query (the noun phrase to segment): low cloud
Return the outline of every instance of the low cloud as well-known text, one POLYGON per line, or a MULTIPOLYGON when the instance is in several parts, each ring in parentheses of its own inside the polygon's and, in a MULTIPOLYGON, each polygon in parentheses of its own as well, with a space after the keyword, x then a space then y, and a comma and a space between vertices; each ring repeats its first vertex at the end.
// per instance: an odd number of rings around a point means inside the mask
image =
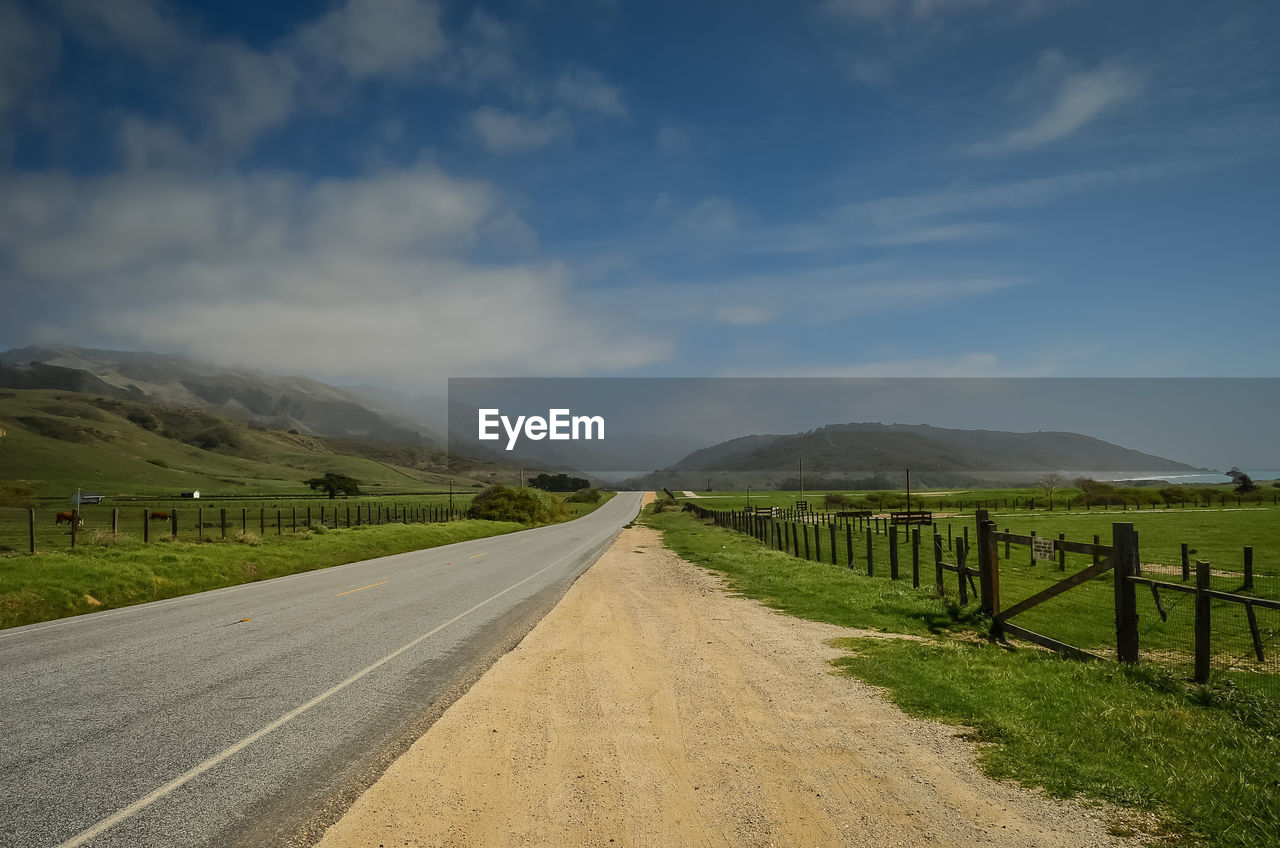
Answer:
POLYGON ((566 106, 584 112, 593 113, 608 117, 623 117, 628 113, 622 101, 620 89, 610 84, 597 72, 582 68, 571 68, 562 74, 557 80, 554 86, 554 94, 557 100, 566 106))

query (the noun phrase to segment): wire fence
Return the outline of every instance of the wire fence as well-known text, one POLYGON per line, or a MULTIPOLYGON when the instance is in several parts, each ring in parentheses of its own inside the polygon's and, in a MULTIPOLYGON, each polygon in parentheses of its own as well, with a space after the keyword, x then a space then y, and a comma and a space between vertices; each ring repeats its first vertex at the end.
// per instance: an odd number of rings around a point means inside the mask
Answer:
POLYGON ((913 586, 970 601, 980 599, 992 614, 1013 612, 1007 631, 1064 652, 1099 658, 1126 657, 1126 628, 1132 643, 1130 658, 1166 666, 1178 675, 1197 682, 1230 681, 1241 688, 1280 699, 1280 576, 1252 573, 1252 548, 1244 548, 1243 562, 1215 569, 1207 563, 1185 564, 1143 563, 1132 525, 1116 525, 1131 533, 1131 571, 1117 576, 1120 550, 1099 541, 1074 543, 1060 537, 1039 539, 1041 549, 1052 548, 1052 558, 1037 559, 1032 551, 1034 539, 990 530, 990 571, 985 576, 974 546, 982 544, 981 514, 977 533, 971 538, 969 526, 903 513, 899 524, 889 516, 855 512, 810 513, 764 508, 740 511, 710 510, 688 502, 684 508, 723 527, 754 536, 760 543, 796 557, 847 568, 869 577, 912 582, 913 586))

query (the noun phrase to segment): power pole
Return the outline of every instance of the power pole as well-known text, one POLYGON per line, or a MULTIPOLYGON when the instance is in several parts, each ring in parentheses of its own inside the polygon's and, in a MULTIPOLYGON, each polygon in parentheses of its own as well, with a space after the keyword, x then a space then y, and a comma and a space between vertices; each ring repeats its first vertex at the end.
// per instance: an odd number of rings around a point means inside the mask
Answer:
POLYGON ((449 507, 452 511, 454 505, 453 496, 452 482, 451 478, 448 482, 449 486, 449 507))
POLYGON ((909 468, 906 471, 906 498, 907 512, 911 513, 910 488, 910 473, 909 468))
POLYGON ((803 460, 801 457, 799 460, 799 473, 800 493, 802 499, 804 495, 803 466, 803 460))
POLYGON ((524 475, 524 470, 522 466, 520 469, 520 487, 524 488, 525 484, 524 475))

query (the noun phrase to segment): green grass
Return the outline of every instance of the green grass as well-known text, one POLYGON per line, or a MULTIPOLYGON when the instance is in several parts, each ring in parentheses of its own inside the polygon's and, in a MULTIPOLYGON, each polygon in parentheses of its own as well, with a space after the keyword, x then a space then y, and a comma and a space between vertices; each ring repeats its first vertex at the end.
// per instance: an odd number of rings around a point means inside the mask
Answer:
POLYGON ((31 480, 39 496, 67 498, 77 487, 106 494, 170 496, 197 488, 205 493, 243 496, 306 493, 302 480, 330 471, 355 477, 370 493, 443 489, 451 478, 460 491, 501 477, 500 469, 480 463, 450 468, 443 450, 327 439, 258 428, 190 410, 173 410, 136 404, 116 404, 90 395, 51 390, 8 390, 0 401, 0 428, 7 432, 0 440, 0 480, 31 480), (397 465, 397 459, 417 466, 397 465))
POLYGON ((524 527, 516 523, 466 520, 432 524, 371 526, 335 530, 322 528, 283 537, 247 535, 244 539, 216 543, 164 542, 145 545, 137 541, 92 545, 34 556, 8 557, 0 560, 0 627, 9 627, 167 598, 378 557, 517 531, 524 527))
POLYGON ((846 568, 799 560, 761 546, 750 537, 707 525, 686 513, 645 514, 643 520, 662 531, 665 544, 687 559, 724 574, 737 592, 792 615, 841 625, 923 636, 925 641, 858 639, 844 643, 853 654, 837 662, 843 671, 887 689, 890 698, 912 714, 973 728, 984 745, 980 761, 987 774, 1045 788, 1051 795, 1091 797, 1157 813, 1170 826, 1172 844, 1252 848, 1274 845, 1280 826, 1280 723, 1273 700, 1256 697, 1229 683, 1194 689, 1155 664, 1128 669, 1114 663, 1079 663, 1030 647, 1005 648, 973 637, 984 635, 984 623, 974 612, 901 583, 854 574, 846 568))

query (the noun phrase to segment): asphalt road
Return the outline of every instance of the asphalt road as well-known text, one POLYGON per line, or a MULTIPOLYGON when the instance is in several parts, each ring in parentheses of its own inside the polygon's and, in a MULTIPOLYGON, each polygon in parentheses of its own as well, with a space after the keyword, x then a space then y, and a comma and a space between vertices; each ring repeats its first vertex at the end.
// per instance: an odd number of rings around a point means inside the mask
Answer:
POLYGON ((589 515, 568 523, 384 558, 128 608, 0 631, 0 846, 253 846, 299 844, 318 832, 500 654, 511 648, 605 549, 639 508, 640 494, 623 492, 589 515))

